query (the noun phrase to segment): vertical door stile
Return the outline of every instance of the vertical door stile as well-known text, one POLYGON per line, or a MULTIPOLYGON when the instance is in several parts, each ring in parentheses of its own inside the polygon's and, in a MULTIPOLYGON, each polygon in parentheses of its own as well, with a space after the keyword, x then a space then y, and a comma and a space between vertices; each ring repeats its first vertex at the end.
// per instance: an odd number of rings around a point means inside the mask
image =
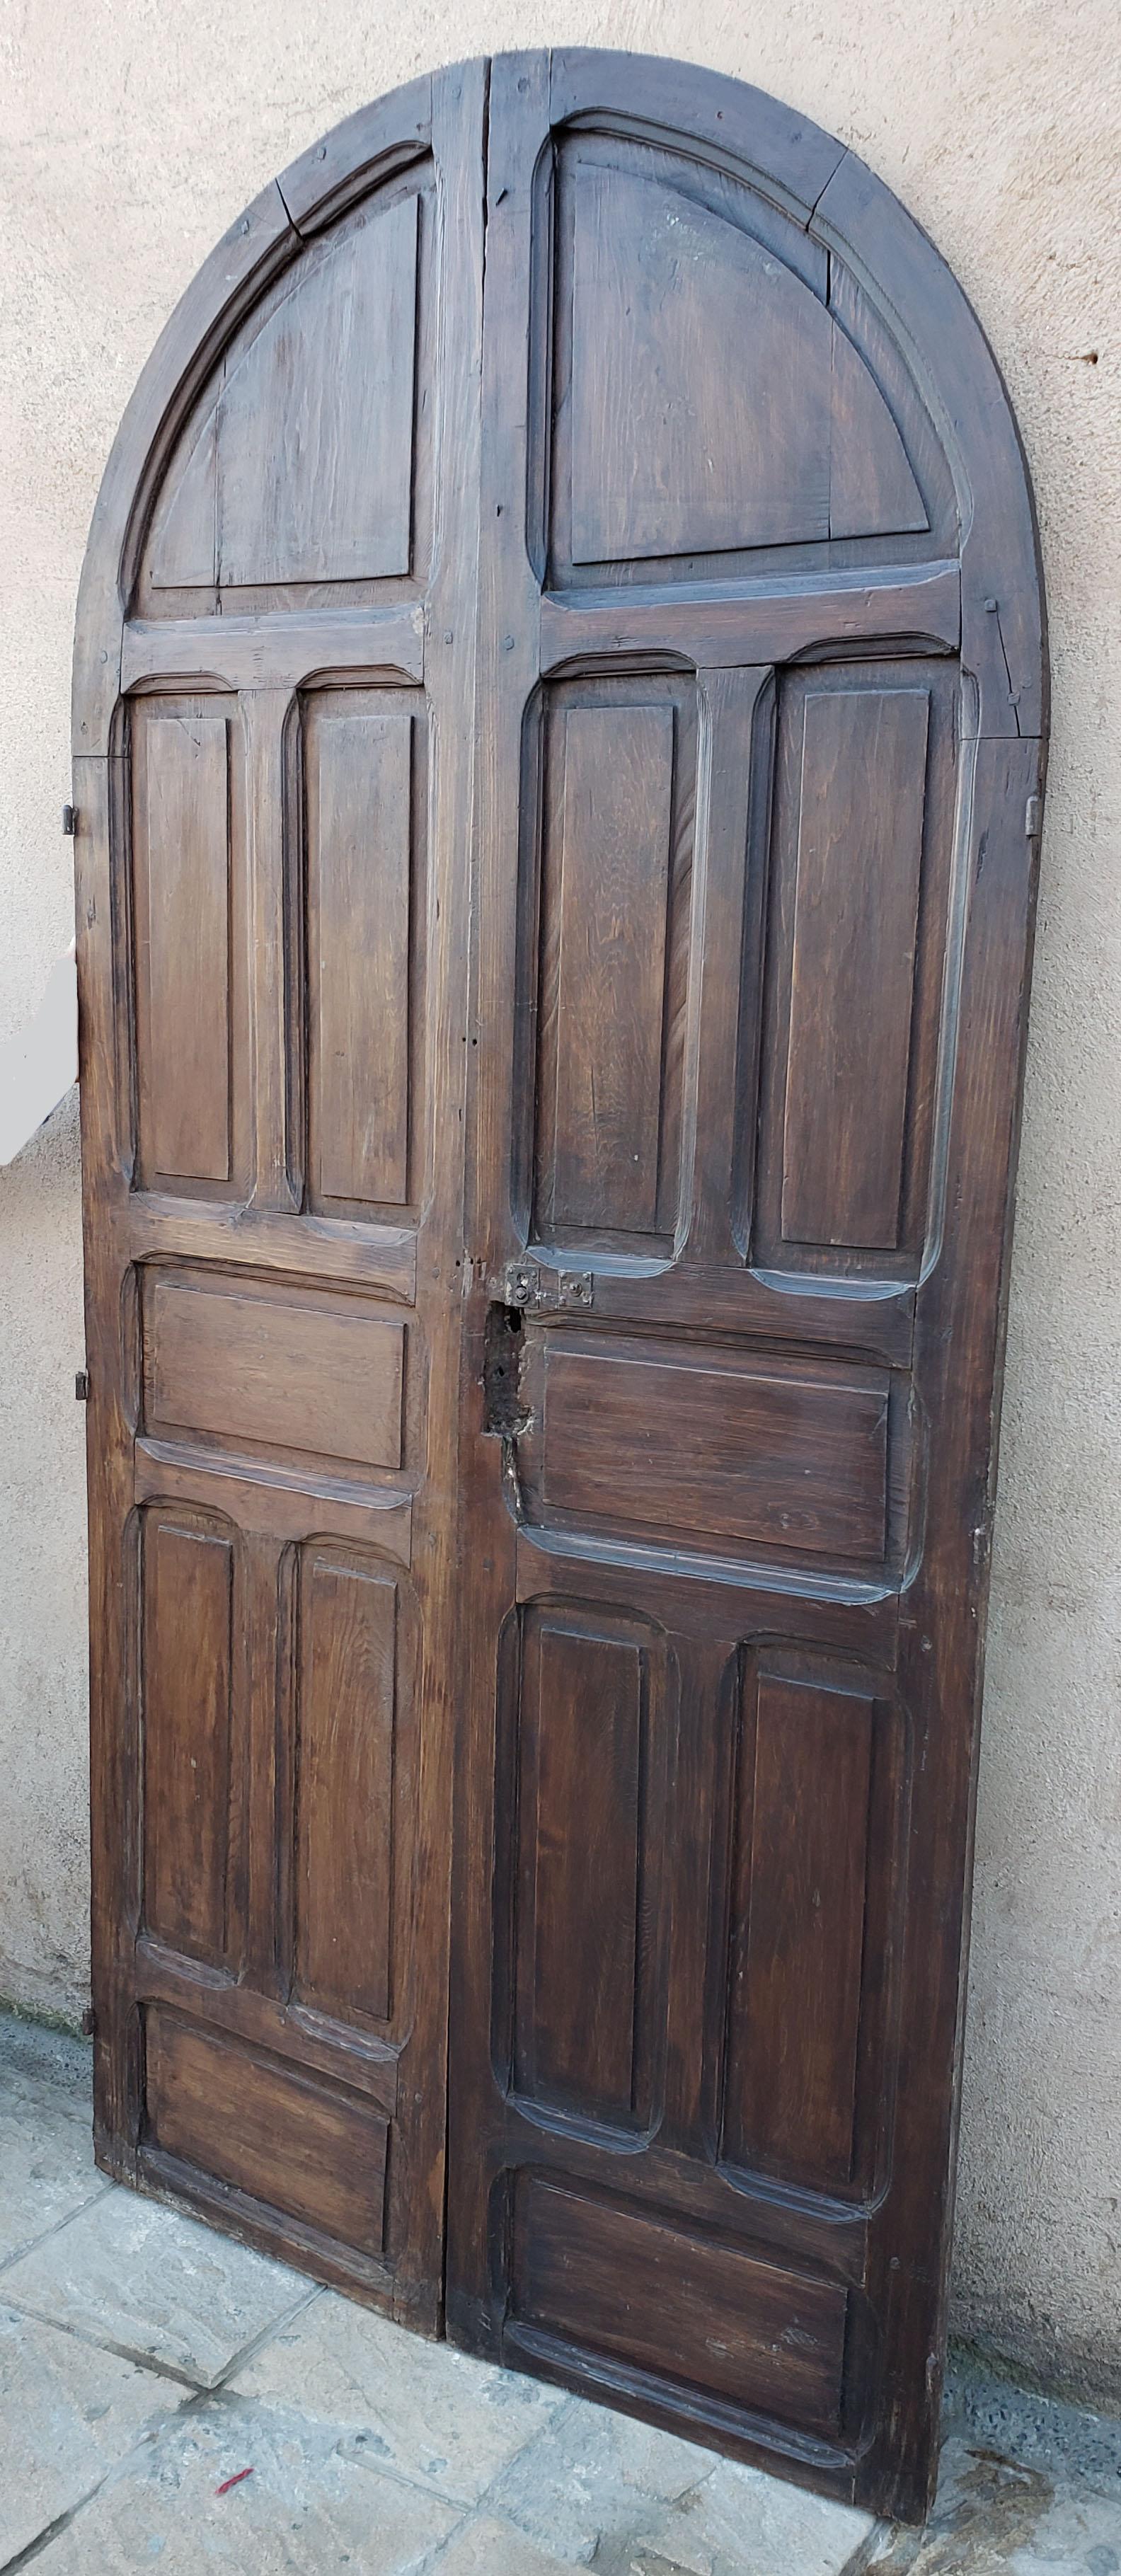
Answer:
POLYGON ((700 730, 697 854, 692 943, 697 991, 686 1097, 692 1111, 686 1168, 691 1168, 691 1216, 682 1259, 709 1263, 735 1260, 742 1250, 733 1235, 737 1147, 754 1126, 762 978, 762 945, 771 796, 774 675, 769 669, 703 670, 698 676, 700 730))
POLYGON ((243 705, 247 736, 246 783, 246 823, 250 980, 249 1005, 255 1162, 251 1205, 262 1210, 296 1210, 301 1192, 292 1171, 290 1052, 300 1000, 292 971, 291 891, 286 844, 296 818, 289 815, 285 762, 285 736, 292 703, 291 689, 267 688, 244 692, 243 705))

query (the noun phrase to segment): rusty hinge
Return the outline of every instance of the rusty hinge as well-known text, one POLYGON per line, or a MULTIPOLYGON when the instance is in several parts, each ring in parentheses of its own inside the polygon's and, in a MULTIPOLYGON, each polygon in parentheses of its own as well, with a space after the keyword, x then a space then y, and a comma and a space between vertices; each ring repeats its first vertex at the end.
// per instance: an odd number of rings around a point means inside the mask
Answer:
POLYGON ((81 1403, 88 1402, 90 1395, 90 1378, 88 1370, 82 1369, 75 1373, 75 1400, 81 1403))
POLYGON ((593 1275, 589 1272, 554 1272, 545 1270, 535 1263, 522 1260, 508 1265, 503 1284, 504 1301, 509 1306, 532 1314, 565 1311, 588 1311, 593 1305, 593 1275))

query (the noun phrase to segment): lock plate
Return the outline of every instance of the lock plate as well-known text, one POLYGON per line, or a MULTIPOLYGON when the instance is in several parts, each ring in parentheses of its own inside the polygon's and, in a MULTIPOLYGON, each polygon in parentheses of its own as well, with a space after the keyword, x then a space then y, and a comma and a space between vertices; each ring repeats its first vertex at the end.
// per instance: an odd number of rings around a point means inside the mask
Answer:
POLYGON ((502 1292, 505 1305, 529 1314, 577 1311, 587 1312, 592 1308, 594 1295, 593 1276, 590 1272, 553 1272, 531 1261, 521 1260, 508 1264, 502 1285, 502 1292))

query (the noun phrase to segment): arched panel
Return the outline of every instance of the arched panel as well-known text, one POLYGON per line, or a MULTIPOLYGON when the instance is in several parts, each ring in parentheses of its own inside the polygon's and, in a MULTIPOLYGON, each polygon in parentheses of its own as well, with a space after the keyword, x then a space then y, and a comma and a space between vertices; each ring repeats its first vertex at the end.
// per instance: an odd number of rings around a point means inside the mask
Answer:
POLYGON ((240 587, 382 578, 410 571, 414 393, 418 308, 419 198, 413 189, 363 209, 334 233, 301 254, 266 313, 248 328, 222 368, 222 384, 185 440, 183 463, 172 467, 156 513, 146 564, 155 591, 201 586, 240 587))
POLYGON ((577 565, 925 530, 927 514, 888 406, 859 354, 810 287, 753 236, 665 181, 585 164, 575 177, 572 339, 572 558, 577 565))

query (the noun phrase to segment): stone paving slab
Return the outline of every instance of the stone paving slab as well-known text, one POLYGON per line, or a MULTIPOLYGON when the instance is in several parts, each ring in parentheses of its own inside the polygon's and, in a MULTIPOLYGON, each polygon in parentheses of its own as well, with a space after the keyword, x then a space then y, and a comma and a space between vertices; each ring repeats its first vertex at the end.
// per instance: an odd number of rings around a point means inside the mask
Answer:
POLYGON ((465 2504, 475 2503, 502 2469, 570 2402, 563 2393, 521 2375, 487 2366, 445 2344, 429 2342, 333 2292, 324 2291, 293 2323, 276 2334, 230 2382, 237 2391, 264 2403, 280 2403, 340 2428, 345 2450, 364 2453, 367 2464, 386 2467, 465 2504))
POLYGON ((314 2293, 304 2276, 240 2246, 207 2227, 114 2186, 0 2275, 3 2298, 13 2307, 77 2331, 108 2348, 181 2374, 198 2387, 212 2387, 256 2340, 314 2293))
POLYGON ((95 2166, 89 2125, 76 2116, 65 2096, 61 2103, 44 2087, 42 2101, 0 2093, 0 2267, 15 2259, 66 2218, 110 2188, 95 2166))
POLYGON ((688 2576, 794 2576, 838 2576, 869 2543, 876 2526, 869 2515, 786 2484, 750 2467, 721 2459, 700 2484, 659 2513, 639 2520, 625 2556, 598 2555, 594 2564, 608 2576, 660 2576, 667 2566, 688 2576))
POLYGON ((568 2576, 573 2563, 541 2551, 528 2542, 523 2532, 507 2522, 483 2513, 462 2527, 435 2559, 431 2576, 568 2576))
POLYGON ((586 2401, 575 2399, 493 2483, 487 2502, 541 2546, 576 2566, 590 2563, 597 2552, 633 2538, 641 2521, 681 2498, 709 2475, 715 2464, 714 2454, 663 2431, 586 2401))
POLYGON ((337 2576, 426 2576, 438 2549, 463 2517, 443 2499, 340 2457, 330 2431, 270 2407, 213 2399, 192 2405, 185 2416, 109 2478, 73 2521, 33 2561, 37 2576, 137 2576, 137 2571, 156 2570, 162 2576, 337 2576), (218 2489, 248 2466, 253 2474, 219 2495, 218 2489))
POLYGON ((41 2325, 0 2304, 0 2568, 97 2487, 113 2464, 130 2452, 147 2429, 161 2425, 186 2397, 186 2390, 53 2327, 41 2325))

